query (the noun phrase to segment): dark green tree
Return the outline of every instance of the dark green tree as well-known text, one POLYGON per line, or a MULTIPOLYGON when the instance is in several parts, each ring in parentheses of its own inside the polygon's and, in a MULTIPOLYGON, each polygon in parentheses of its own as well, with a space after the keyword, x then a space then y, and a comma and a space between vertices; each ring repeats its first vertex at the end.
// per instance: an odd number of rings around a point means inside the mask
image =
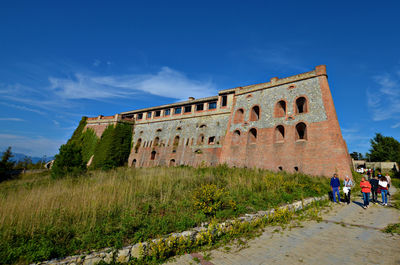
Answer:
POLYGON ((67 176, 76 176, 83 173, 86 168, 85 164, 82 159, 81 150, 80 146, 75 143, 69 143, 61 146, 59 150, 59 154, 56 155, 54 164, 53 164, 51 172, 51 176, 55 179, 60 178, 67 176))
POLYGON ((371 144, 371 149, 369 150, 369 154, 367 154, 371 161, 392 161, 400 163, 400 142, 395 139, 392 137, 387 137, 377 132, 374 138, 370 140, 371 144))
POLYGON ((11 151, 11 147, 8 147, 4 153, 3 151, 2 157, 0 163, 0 182, 5 180, 9 178, 10 174, 9 173, 13 168, 15 164, 15 162, 9 160, 13 157, 13 155, 11 151))
POLYGON ((363 155, 361 153, 357 152, 353 152, 349 154, 351 155, 350 156, 355 160, 361 160, 363 159, 363 155))

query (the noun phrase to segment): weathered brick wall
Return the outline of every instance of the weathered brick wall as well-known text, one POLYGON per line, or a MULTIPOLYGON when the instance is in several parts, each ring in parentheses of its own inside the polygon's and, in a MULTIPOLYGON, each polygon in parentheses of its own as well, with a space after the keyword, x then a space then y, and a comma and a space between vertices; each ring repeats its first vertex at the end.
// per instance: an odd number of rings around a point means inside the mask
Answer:
POLYGON ((196 166, 202 163, 209 165, 216 165, 219 163, 220 151, 226 131, 229 113, 223 113, 221 114, 213 114, 208 116, 194 117, 182 119, 164 120, 151 123, 137 124, 134 129, 133 146, 129 160, 129 165, 140 166, 177 165, 191 165, 196 166), (174 145, 174 140, 177 135, 179 138, 178 146, 174 145), (209 137, 215 137, 214 142, 209 144, 209 137), (141 144, 137 151, 136 146, 140 138, 141 144), (204 135, 203 143, 200 143, 200 135, 204 135), (155 146, 156 137, 158 137, 159 143, 155 146), (156 152, 153 161, 151 152, 156 152))
MULTIPOLYGON (((218 96, 218 106, 216 110, 195 112, 187 114, 153 117, 148 120, 143 113, 143 119, 136 121, 133 134, 133 146, 128 162, 130 166, 187 165, 197 166, 201 164, 214 165, 225 163, 231 166, 264 168, 278 171, 283 170, 291 172, 300 171, 308 174, 330 176, 336 171, 342 178, 347 175, 351 176, 350 166, 351 162, 345 142, 342 137, 327 79, 325 66, 317 66, 313 71, 282 79, 272 78, 270 82, 222 91, 228 94, 228 106, 221 108, 221 96, 218 96), (295 101, 301 97, 305 99, 306 103, 304 112, 300 114, 295 101), (306 126, 304 139, 299 139, 300 135, 296 128, 301 122, 306 126), (279 109, 276 104, 282 100, 286 106, 285 110, 279 109), (243 110, 243 115, 235 115, 239 109, 243 110), (284 131, 284 136, 278 132, 277 126, 284 131), (179 137, 178 144, 174 143, 174 138, 179 137), (209 143, 210 137, 216 137, 213 141, 209 143), (252 111, 253 106, 257 108, 258 112, 252 111), (204 138, 203 142, 199 139, 202 134, 204 138)), ((100 123, 88 125, 99 135, 104 131, 106 125, 100 123)), ((122 114, 136 115, 141 111, 135 111, 122 114)), ((177 104, 162 106, 162 108, 172 108, 177 104)), ((189 100, 181 105, 191 105, 189 100)), ((142 110, 146 113, 154 108, 142 110)))

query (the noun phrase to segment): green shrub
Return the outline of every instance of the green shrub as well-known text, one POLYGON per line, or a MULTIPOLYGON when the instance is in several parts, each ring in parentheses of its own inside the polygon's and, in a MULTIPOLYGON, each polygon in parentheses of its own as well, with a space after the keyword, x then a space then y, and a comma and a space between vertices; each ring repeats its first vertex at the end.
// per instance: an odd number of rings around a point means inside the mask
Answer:
POLYGON ((86 168, 85 164, 82 159, 81 151, 81 147, 77 144, 73 142, 61 146, 59 154, 55 155, 55 160, 51 172, 51 178, 55 179, 67 176, 67 175, 76 176, 84 172, 86 168))
POLYGON ((91 168, 95 169, 98 168, 107 170, 113 168, 124 165, 127 161, 130 153, 132 136, 132 129, 131 125, 125 124, 117 124, 116 126, 110 125, 106 128, 102 135, 100 140, 96 146, 94 152, 94 156, 91 168))
POLYGON ((224 198, 227 194, 223 188, 219 188, 213 184, 206 184, 201 186, 201 187, 194 191, 193 198, 193 203, 194 207, 202 212, 207 215, 215 215, 215 213, 223 208, 224 204, 224 198))
POLYGON ((99 139, 93 129, 89 128, 84 132, 82 133, 81 138, 81 147, 82 158, 84 163, 87 163, 95 151, 95 149, 99 139))

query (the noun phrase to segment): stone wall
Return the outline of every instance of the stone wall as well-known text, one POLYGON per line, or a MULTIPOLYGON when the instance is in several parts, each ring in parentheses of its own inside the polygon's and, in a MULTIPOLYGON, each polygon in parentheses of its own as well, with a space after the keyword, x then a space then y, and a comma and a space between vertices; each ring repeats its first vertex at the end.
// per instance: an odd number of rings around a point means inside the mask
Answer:
MULTIPOLYGON (((270 82, 220 91, 218 96, 200 99, 193 99, 183 102, 117 114, 123 119, 127 118, 136 120, 133 135, 133 147, 128 161, 130 166, 147 167, 151 166, 186 165, 197 166, 202 164, 211 166, 226 163, 231 166, 260 168, 293 172, 298 171, 313 175, 331 176, 335 171, 342 178, 347 175, 351 176, 351 160, 341 132, 327 79, 326 68, 322 65, 309 72, 281 79, 272 78, 270 82), (177 114, 171 112, 177 107, 188 107, 190 111, 177 114), (212 102, 216 102, 216 107, 212 109, 205 107, 212 102), (204 109, 196 110, 196 105, 204 103, 204 109)), ((106 124, 99 119, 92 118, 91 124, 86 125, 94 129, 99 136, 104 131, 106 124)))

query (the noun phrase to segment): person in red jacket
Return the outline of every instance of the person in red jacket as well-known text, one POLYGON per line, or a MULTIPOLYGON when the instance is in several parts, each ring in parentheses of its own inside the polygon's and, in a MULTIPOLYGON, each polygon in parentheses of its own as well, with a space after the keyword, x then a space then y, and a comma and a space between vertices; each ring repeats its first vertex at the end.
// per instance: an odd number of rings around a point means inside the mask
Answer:
POLYGON ((363 208, 365 209, 369 207, 369 197, 371 190, 371 186, 370 182, 366 181, 366 180, 363 176, 362 179, 360 183, 361 190, 363 194, 364 204, 363 208))

